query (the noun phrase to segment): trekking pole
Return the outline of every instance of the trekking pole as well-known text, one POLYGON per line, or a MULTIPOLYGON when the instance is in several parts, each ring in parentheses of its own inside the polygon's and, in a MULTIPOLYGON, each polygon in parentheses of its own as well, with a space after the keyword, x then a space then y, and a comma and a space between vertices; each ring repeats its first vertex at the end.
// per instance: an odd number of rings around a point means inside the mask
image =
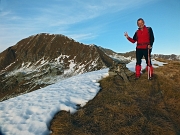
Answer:
POLYGON ((150 64, 150 60, 149 47, 148 50, 148 79, 152 78, 151 77, 150 64))

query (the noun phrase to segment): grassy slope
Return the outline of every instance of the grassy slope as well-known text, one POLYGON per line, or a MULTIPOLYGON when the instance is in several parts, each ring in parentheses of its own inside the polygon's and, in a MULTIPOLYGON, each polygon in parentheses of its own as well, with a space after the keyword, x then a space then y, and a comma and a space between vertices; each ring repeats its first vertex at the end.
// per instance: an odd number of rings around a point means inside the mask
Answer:
POLYGON ((50 130, 53 130, 52 135, 64 135, 68 134, 79 135, 79 134, 84 135, 134 135, 149 135, 147 134, 156 135, 173 135, 180 134, 180 62, 176 62, 168 61, 168 65, 161 67, 155 69, 154 74, 155 72, 154 78, 151 82, 147 80, 147 73, 142 74, 141 78, 136 81, 130 78, 130 84, 125 84, 123 80, 118 76, 108 77, 100 81, 101 86, 101 90, 94 99, 88 102, 87 105, 79 109, 76 113, 72 115, 67 112, 63 111, 59 112, 54 118, 51 123, 50 130))

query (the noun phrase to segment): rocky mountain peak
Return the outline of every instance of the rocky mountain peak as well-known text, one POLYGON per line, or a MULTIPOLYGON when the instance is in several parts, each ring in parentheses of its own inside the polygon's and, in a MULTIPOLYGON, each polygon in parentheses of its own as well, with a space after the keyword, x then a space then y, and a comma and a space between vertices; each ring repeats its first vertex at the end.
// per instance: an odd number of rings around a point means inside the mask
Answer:
POLYGON ((50 34, 43 33, 34 35, 21 40, 15 45, 10 47, 1 53, 0 54, 0 76, 1 84, 0 82, 1 89, 1 95, 17 95, 18 93, 27 92, 34 90, 38 88, 43 87, 56 82, 61 79, 86 72, 97 70, 109 67, 113 64, 113 59, 108 56, 100 49, 95 45, 85 45, 63 35, 57 34, 50 34))

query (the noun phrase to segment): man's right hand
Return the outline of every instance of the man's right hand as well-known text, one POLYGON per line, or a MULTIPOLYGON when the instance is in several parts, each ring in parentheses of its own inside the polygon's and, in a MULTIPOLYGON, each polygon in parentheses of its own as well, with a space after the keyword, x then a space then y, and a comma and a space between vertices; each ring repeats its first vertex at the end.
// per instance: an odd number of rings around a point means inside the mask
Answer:
POLYGON ((124 35, 127 39, 129 37, 127 32, 124 32, 124 35))

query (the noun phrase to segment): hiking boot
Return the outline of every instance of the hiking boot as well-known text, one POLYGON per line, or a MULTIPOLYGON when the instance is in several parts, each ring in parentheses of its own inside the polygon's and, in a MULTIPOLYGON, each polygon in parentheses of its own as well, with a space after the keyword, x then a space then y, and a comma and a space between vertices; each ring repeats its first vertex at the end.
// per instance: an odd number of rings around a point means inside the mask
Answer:
POLYGON ((152 80, 153 78, 154 77, 149 77, 149 80, 152 80))

